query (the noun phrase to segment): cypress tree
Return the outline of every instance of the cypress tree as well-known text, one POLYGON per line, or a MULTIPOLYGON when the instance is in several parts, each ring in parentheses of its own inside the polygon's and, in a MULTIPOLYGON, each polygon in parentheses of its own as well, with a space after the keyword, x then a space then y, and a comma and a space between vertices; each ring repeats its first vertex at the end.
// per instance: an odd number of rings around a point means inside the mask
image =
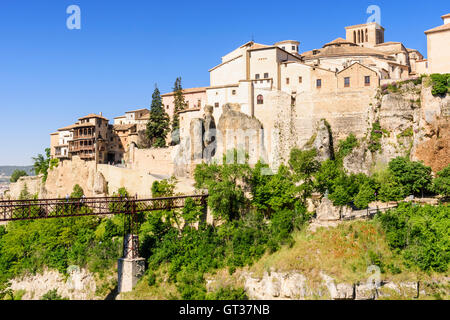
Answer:
POLYGON ((159 90, 155 84, 155 89, 152 95, 152 100, 150 113, 149 120, 147 124, 147 136, 150 142, 151 147, 160 148, 166 147, 166 138, 168 133, 170 129, 170 119, 164 109, 162 105, 162 99, 159 90))
POLYGON ((181 77, 178 77, 175 82, 173 90, 174 92, 174 111, 172 123, 172 141, 175 145, 179 143, 179 135, 178 131, 180 126, 179 121, 179 117, 178 112, 185 109, 186 108, 186 104, 183 93, 182 88, 181 81, 181 77))

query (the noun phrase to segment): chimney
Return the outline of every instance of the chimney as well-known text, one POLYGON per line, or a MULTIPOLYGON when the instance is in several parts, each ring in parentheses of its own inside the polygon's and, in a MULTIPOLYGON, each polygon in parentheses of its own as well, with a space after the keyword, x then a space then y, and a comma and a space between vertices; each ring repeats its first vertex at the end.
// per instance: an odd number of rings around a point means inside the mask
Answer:
POLYGON ((102 112, 100 112, 100 116, 102 116, 102 112))

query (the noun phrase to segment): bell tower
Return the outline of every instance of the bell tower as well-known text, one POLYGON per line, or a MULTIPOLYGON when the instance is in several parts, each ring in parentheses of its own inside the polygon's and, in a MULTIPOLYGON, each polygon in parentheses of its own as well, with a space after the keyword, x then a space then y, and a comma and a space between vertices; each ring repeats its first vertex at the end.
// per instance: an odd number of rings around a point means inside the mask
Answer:
POLYGON ((384 33, 385 29, 381 26, 374 22, 370 23, 357 25, 346 27, 346 40, 354 43, 364 47, 372 47, 376 45, 384 42, 384 33))

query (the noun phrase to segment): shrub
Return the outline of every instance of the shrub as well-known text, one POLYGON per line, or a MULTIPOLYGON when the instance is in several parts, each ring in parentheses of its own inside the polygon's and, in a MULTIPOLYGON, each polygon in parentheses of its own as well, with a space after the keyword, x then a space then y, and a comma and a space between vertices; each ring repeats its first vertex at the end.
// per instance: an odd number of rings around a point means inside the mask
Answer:
POLYGON ((29 175, 23 170, 15 170, 12 174, 10 180, 11 183, 14 183, 18 181, 20 177, 27 176, 29 175))
POLYGON ((389 246, 393 249, 401 253, 407 262, 409 267, 418 267, 422 270, 427 271, 447 272, 450 259, 450 252, 448 249, 450 245, 450 207, 442 205, 438 206, 414 206, 409 203, 401 203, 399 207, 377 217, 385 230, 389 246))
POLYGON ((403 157, 398 157, 390 161, 389 166, 389 170, 396 182, 404 188, 407 194, 417 194, 421 193, 423 195, 424 192, 431 190, 432 183, 431 168, 424 165, 420 162, 411 161, 407 158, 403 157))
POLYGON ((338 148, 337 159, 343 159, 352 152, 353 149, 358 146, 358 141, 354 134, 352 133, 344 140, 339 142, 338 148))
POLYGON ((223 287, 218 290, 214 292, 207 295, 207 299, 210 300, 235 300, 233 301, 242 300, 249 300, 248 296, 243 288, 223 287))
POLYGON ((433 183, 432 188, 435 193, 445 196, 450 196, 450 165, 449 165, 441 171, 437 173, 437 177, 433 180, 433 183))
POLYGON ((57 289, 54 289, 47 292, 47 293, 42 296, 40 300, 69 300, 68 298, 64 298, 60 295, 58 294, 57 289))
POLYGON ((450 74, 433 74, 429 77, 431 77, 432 83, 432 91, 431 91, 433 95, 444 95, 448 92, 450 85, 450 74))
POLYGON ((358 194, 355 196, 354 201, 355 206, 360 209, 364 209, 368 208, 369 203, 376 200, 375 191, 370 184, 371 183, 364 183, 360 188, 358 194))

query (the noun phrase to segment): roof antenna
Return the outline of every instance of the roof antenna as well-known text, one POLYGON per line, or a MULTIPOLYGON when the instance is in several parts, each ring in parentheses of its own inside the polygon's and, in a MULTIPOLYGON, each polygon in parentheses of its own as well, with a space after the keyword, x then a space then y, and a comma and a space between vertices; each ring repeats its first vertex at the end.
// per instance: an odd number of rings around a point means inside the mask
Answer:
POLYGON ((254 36, 252 32, 251 41, 254 42, 254 36))

